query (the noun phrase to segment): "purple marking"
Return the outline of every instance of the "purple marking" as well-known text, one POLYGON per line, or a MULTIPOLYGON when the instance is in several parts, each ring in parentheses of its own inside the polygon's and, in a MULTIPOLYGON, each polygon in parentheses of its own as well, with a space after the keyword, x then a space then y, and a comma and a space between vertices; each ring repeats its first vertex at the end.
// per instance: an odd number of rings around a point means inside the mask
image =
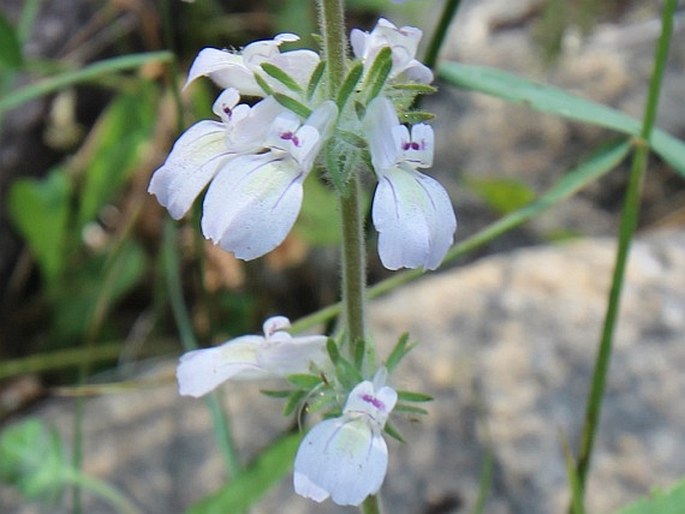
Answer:
POLYGON ((280 138, 287 141, 290 140, 297 147, 299 147, 301 143, 298 137, 292 132, 288 131, 281 134, 280 138))
POLYGON ((422 140, 421 145, 418 143, 413 141, 405 142, 402 143, 402 150, 405 151, 412 149, 410 150, 415 150, 425 149, 425 141, 422 140))
POLYGON ((231 108, 226 105, 224 105, 223 108, 223 112, 230 118, 232 114, 232 112, 231 108))
POLYGON ((383 411, 385 410, 385 406, 383 402, 378 399, 374 396, 369 394, 365 394, 361 396, 362 400, 372 405, 376 408, 383 411))

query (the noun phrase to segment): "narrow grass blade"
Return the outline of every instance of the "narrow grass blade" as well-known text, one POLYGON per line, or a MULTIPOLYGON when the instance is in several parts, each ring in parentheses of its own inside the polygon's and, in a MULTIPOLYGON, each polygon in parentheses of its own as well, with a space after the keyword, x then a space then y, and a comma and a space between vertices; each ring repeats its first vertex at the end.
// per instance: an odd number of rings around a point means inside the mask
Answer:
MULTIPOLYGON (((524 104, 533 109, 553 114, 570 119, 595 125, 636 136, 640 135, 642 125, 640 121, 622 112, 599 103, 588 100, 551 86, 534 82, 518 76, 494 68, 450 62, 441 65, 439 69, 440 77, 452 85, 485 93, 511 102, 524 104)), ((679 173, 685 177, 685 144, 663 130, 655 129, 650 138, 651 148, 679 173)))
POLYGON ((5 112, 35 98, 54 92, 67 86, 83 82, 95 81, 109 74, 136 68, 151 62, 168 62, 174 58, 172 53, 167 51, 159 51, 146 53, 126 55, 97 62, 80 69, 59 74, 39 81, 21 88, 8 94, 0 100, 0 115, 5 112))

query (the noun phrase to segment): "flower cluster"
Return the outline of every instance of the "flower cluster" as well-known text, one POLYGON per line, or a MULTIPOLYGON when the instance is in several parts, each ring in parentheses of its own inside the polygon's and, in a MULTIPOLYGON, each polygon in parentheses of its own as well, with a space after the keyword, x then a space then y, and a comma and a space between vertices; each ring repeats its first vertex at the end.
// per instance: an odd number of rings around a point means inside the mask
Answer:
MULTIPOLYGON (((386 385, 387 373, 386 368, 380 368, 372 381, 362 381, 352 389, 348 396, 340 417, 325 420, 314 426, 301 443, 295 462, 294 484, 296 493, 320 502, 329 497, 338 505, 359 505, 369 495, 378 491, 385 477, 388 461, 387 446, 381 432, 397 401, 397 391, 386 385)), ((266 320, 263 326, 264 336, 252 335, 241 336, 216 347, 191 351, 182 356, 176 373, 181 395, 200 397, 210 392, 227 380, 242 380, 283 377, 315 371, 327 370, 326 337, 321 335, 293 337, 285 331, 290 327, 289 320, 281 315, 266 320)))
MULTIPOLYGON (((403 267, 437 269, 452 243, 457 221, 448 194, 439 183, 420 171, 433 165, 434 131, 423 121, 410 127, 400 123, 399 110, 408 108, 416 94, 427 91, 434 74, 414 57, 422 32, 414 27, 397 27, 382 18, 371 32, 352 30, 351 46, 356 59, 349 64, 347 76, 335 101, 327 97, 322 82, 324 64, 317 53, 309 50, 281 51, 281 44, 298 40, 294 34, 281 34, 270 40, 253 42, 237 53, 207 47, 200 52, 191 66, 186 86, 204 75, 223 88, 212 107, 217 119, 197 121, 178 138, 164 164, 153 175, 148 189, 176 220, 184 216, 205 189, 201 226, 204 236, 245 261, 262 256, 281 244, 296 221, 303 202, 303 183, 323 153, 331 182, 342 195, 351 175, 367 162, 377 180, 372 207, 372 221, 378 232, 378 251, 382 264, 392 271, 403 267), (240 103, 244 97, 257 98, 254 104, 240 103)), ((176 372, 180 394, 200 398, 227 380, 286 378, 293 384, 305 383, 309 386, 292 393, 298 402, 317 391, 318 407, 341 415, 317 423, 305 437, 295 458, 294 485, 296 493, 319 502, 329 498, 339 505, 360 505, 367 496, 377 493, 387 472, 388 452, 383 433, 388 417, 398 401, 398 393, 386 384, 388 371, 382 366, 371 380, 351 363, 341 367, 336 343, 322 335, 294 337, 288 333, 289 319, 279 316, 266 320, 262 335, 241 336, 216 347, 192 351, 182 356, 176 372), (337 375, 344 369, 354 369, 353 378, 337 375)), ((392 354, 404 355, 406 342, 399 342, 392 354)))
POLYGON ((414 58, 422 31, 412 27, 399 28, 382 18, 371 32, 352 30, 351 45, 355 56, 363 65, 364 75, 355 91, 360 99, 340 106, 325 97, 320 86, 322 64, 318 54, 310 50, 281 51, 280 45, 299 39, 295 34, 281 34, 270 40, 253 42, 237 53, 211 48, 203 49, 192 64, 186 86, 200 77, 207 76, 223 89, 212 108, 219 120, 200 120, 180 136, 163 165, 153 174, 149 189, 176 220, 183 217, 205 188, 201 225, 204 236, 244 261, 260 257, 281 244, 295 223, 302 205, 303 183, 314 167, 316 159, 330 138, 334 144, 338 133, 355 133, 365 140, 378 183, 373 200, 373 222, 379 233, 379 256, 384 266, 393 270, 404 267, 436 269, 453 241, 456 219, 447 193, 437 182, 417 170, 432 166, 434 143, 432 128, 423 122, 408 128, 400 123, 390 96, 395 84, 429 84, 433 78, 432 72, 414 58), (370 99, 365 97, 364 85, 375 78, 374 68, 385 48, 390 48, 390 66, 378 95, 370 99), (240 102, 243 96, 262 98, 252 106, 240 102), (354 108, 361 105, 365 114, 354 108))

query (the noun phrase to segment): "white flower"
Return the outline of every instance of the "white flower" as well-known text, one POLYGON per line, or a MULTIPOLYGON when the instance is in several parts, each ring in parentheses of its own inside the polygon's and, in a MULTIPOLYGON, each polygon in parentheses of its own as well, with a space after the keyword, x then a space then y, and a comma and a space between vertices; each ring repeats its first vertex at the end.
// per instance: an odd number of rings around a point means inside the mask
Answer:
POLYGON ((373 382, 364 380, 354 388, 349 395, 341 417, 324 420, 313 427, 303 440, 298 450, 294 465, 294 486, 297 493, 320 503, 330 496, 333 502, 340 505, 360 505, 367 496, 378 493, 386 473, 388 461, 387 446, 381 432, 397 400, 397 392, 384 384, 387 373, 382 367, 373 382))
POLYGON ((379 233, 378 250, 381 261, 386 268, 393 270, 403 267, 434 269, 439 266, 446 252, 452 244, 457 222, 450 200, 444 188, 435 180, 417 171, 417 168, 431 167, 433 158, 433 132, 431 127, 425 124, 414 125, 411 131, 400 124, 391 101, 383 97, 377 97, 369 104, 364 122, 373 164, 378 180, 373 202, 372 213, 373 222, 379 233))
POLYGON ((221 118, 222 122, 206 120, 200 121, 193 125, 181 135, 174 145, 164 164, 154 172, 148 189, 169 212, 174 219, 179 219, 185 215, 199 194, 215 176, 220 166, 228 160, 242 154, 256 152, 262 148, 271 123, 285 109, 270 96, 251 107, 244 104, 236 105, 239 99, 238 92, 234 89, 227 89, 220 94, 213 106, 214 113, 221 118))
POLYGON ((266 152, 239 156, 223 163, 208 189, 203 205, 202 230, 205 236, 226 250, 234 253, 237 258, 248 260, 262 256, 272 250, 284 240, 295 222, 301 207, 304 181, 311 170, 314 161, 337 115, 337 109, 333 101, 327 101, 320 105, 303 124, 292 112, 281 113, 273 122, 264 142, 266 152))
POLYGON ((228 379, 252 379, 282 377, 292 374, 309 372, 311 365, 321 366, 326 359, 325 344, 327 337, 320 335, 293 337, 283 330, 290 327, 290 321, 281 315, 266 320, 263 326, 264 336, 248 335, 236 338, 216 347, 191 351, 182 356, 177 370, 177 377, 180 395, 199 397, 211 391, 228 379))
POLYGON ((423 32, 418 28, 406 26, 399 28, 386 19, 380 18, 374 28, 370 33, 357 29, 353 29, 350 36, 351 45, 355 56, 363 60, 365 68, 371 66, 379 51, 386 46, 392 50, 392 66, 390 78, 398 82, 404 82, 408 81, 428 84, 433 81, 433 74, 430 69, 414 58, 423 32))
POLYGON ((264 92, 255 79, 254 74, 259 74, 275 91, 284 92, 289 92, 285 86, 265 73, 261 67, 263 63, 273 64, 288 74, 304 91, 308 83, 312 73, 321 60, 316 52, 305 49, 294 50, 281 53, 279 47, 283 42, 293 42, 299 40, 299 35, 286 33, 277 35, 273 40, 256 41, 245 46, 239 54, 214 48, 205 48, 200 51, 191 66, 185 87, 200 76, 208 76, 218 85, 223 88, 236 88, 241 95, 252 96, 264 96, 264 92))

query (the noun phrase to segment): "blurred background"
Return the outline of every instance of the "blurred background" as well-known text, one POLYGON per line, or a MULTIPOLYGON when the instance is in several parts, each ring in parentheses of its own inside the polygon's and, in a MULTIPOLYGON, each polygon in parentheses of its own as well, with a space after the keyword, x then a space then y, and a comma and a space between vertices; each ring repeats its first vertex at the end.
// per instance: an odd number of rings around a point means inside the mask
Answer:
MULTIPOLYGON (((108 381, 133 376, 138 362, 178 356, 181 348, 169 298, 163 251, 176 252, 194 333, 202 346, 258 329, 264 317, 277 312, 296 319, 338 300, 337 214, 333 195, 320 180, 307 180, 303 210, 295 228, 283 245, 265 258, 244 264, 204 240, 198 230, 199 210, 178 223, 178 239, 164 242, 169 216, 146 191, 151 173, 163 162, 179 132, 201 118, 211 118, 211 104, 218 91, 208 79, 181 93, 181 110, 175 100, 192 58, 205 46, 233 49, 282 31, 300 33, 302 46, 315 46, 316 8, 310 0, 197 1, 109 0, 1 0, 0 11, 0 127, 0 425, 19 419, 42 401, 107 370, 108 381), (95 74, 83 81, 36 94, 31 87, 105 60, 143 54, 150 56, 138 65, 95 74)), ((492 66, 553 84, 640 118, 659 27, 660 1, 465 0, 447 36, 440 58, 492 66)), ((533 199, 613 134, 595 127, 582 126, 438 83, 439 92, 424 100, 423 108, 436 113, 437 154, 433 174, 449 189, 460 223, 457 238, 462 239, 533 199)), ((481 248, 459 264, 516 248, 589 236, 615 234, 626 173, 612 173, 558 209, 481 248)), ((640 229, 682 225, 685 220, 685 187, 674 171, 654 157, 645 189, 640 229)), ((350 0, 348 26, 370 29, 381 14, 398 24, 419 26, 429 40, 445 2, 434 0, 410 0, 403 2, 350 0)), ((685 43, 681 5, 665 81, 658 125, 678 137, 685 138, 685 43)), ((376 258, 374 232, 369 230, 369 282, 388 277, 376 258)))

